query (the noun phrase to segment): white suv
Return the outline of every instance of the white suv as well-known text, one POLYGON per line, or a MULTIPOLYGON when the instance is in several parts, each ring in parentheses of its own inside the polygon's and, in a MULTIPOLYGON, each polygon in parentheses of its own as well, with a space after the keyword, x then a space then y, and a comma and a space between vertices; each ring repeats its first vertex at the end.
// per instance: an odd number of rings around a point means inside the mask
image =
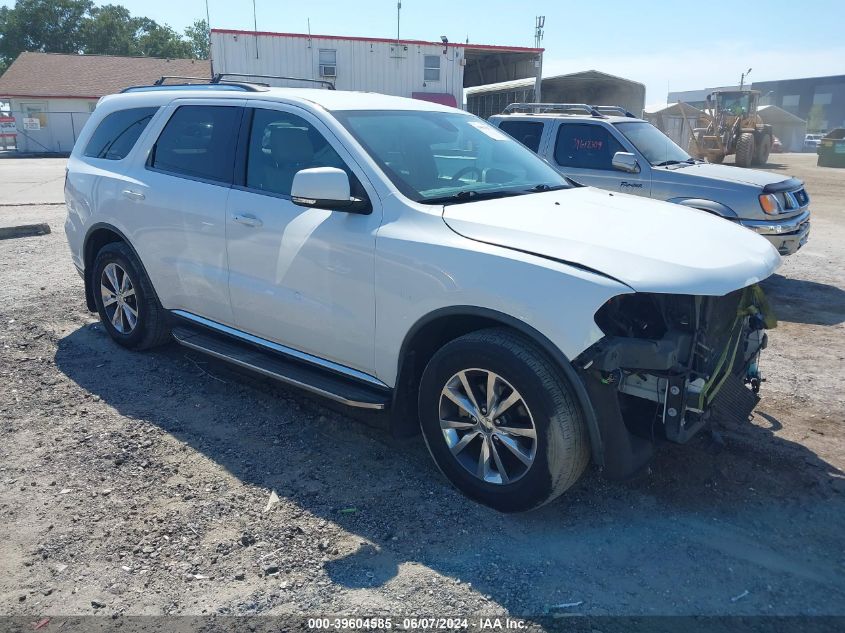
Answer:
POLYGON ((371 94, 309 89, 276 89, 247 84, 145 87, 102 99, 82 132, 68 162, 66 230, 74 262, 84 279, 88 307, 97 311, 111 337, 126 348, 145 349, 175 339, 179 343, 353 407, 390 410, 393 432, 408 434, 419 428, 442 473, 470 497, 504 511, 527 510, 549 501, 575 482, 591 459, 610 477, 624 477, 644 465, 659 439, 683 442, 717 416, 746 416, 757 402, 757 358, 771 322, 757 283, 775 271, 780 257, 764 238, 705 213, 651 200, 574 185, 510 136, 465 112, 421 101, 371 94))

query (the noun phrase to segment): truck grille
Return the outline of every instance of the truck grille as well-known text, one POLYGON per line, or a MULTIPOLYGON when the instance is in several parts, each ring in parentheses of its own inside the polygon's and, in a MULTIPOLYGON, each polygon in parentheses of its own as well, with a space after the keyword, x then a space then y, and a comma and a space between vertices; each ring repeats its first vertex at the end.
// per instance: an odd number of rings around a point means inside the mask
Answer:
POLYGON ((804 188, 797 189, 799 190, 777 193, 776 196, 784 212, 794 211, 806 206, 809 202, 809 197, 804 188))

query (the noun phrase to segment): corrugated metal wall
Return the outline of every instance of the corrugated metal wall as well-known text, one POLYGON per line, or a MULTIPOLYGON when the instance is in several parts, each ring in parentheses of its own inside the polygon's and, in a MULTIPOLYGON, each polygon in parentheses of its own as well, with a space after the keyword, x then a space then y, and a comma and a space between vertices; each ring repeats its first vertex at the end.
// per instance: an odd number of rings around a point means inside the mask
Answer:
MULTIPOLYGON (((463 101, 463 51, 462 47, 419 44, 398 45, 394 42, 375 42, 355 40, 298 37, 294 36, 211 32, 211 50, 214 73, 252 73, 266 75, 279 75, 319 79, 319 49, 336 50, 337 76, 334 81, 337 89, 367 91, 409 97, 415 92, 444 93, 452 94, 460 105, 463 101), (425 55, 437 55, 440 59, 440 81, 426 81, 424 77, 424 59, 425 55)), ((272 85, 296 86, 295 82, 267 81, 272 85)))

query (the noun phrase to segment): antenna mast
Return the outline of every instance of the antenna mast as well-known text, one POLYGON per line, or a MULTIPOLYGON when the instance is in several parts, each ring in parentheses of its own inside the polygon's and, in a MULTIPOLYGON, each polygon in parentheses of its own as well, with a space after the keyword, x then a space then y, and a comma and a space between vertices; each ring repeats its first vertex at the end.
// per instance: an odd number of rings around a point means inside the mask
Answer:
MULTIPOLYGON (((542 52, 538 52, 537 57, 535 61, 536 75, 534 91, 534 101, 538 103, 542 102, 541 94, 542 82, 542 52)), ((540 49, 544 33, 545 16, 537 16, 535 20, 535 48, 540 49)))

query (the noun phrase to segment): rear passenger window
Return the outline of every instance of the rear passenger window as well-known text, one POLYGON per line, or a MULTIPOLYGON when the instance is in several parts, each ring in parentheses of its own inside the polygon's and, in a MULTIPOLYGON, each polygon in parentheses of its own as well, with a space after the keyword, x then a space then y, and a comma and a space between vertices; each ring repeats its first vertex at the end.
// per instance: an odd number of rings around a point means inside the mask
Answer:
POLYGON ((621 144, 602 126, 589 124, 561 124, 558 134, 555 147, 555 160, 560 165, 580 168, 612 170, 612 158, 616 152, 625 151, 621 144))
POLYGON ((181 106, 175 111, 158 138, 150 160, 150 167, 171 173, 230 184, 232 180, 236 144, 242 109, 236 106, 181 106))
POLYGON ((286 112, 256 108, 252 122, 247 162, 246 187, 289 197, 294 176, 299 170, 318 167, 334 167, 344 170, 349 175, 353 196, 360 196, 360 184, 341 158, 321 133, 300 117, 286 112))
POLYGON ((501 121, 499 128, 517 140, 535 153, 539 152, 539 146, 543 130, 543 123, 527 121, 501 121))
POLYGON ((158 107, 148 107, 146 108, 132 108, 111 113, 102 120, 91 137, 84 151, 86 157, 98 158, 112 160, 119 160, 125 158, 131 150, 145 128, 158 109, 158 107))

